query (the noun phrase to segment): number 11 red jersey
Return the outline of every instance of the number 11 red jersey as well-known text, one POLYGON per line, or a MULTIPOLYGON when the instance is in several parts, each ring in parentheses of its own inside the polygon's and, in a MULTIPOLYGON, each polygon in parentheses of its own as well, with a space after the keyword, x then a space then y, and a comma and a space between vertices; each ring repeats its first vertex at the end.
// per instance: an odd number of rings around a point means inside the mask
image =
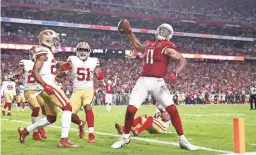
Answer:
POLYGON ((160 41, 158 42, 149 42, 145 50, 145 55, 143 59, 143 70, 141 74, 142 77, 155 77, 162 78, 165 76, 169 62, 169 57, 163 53, 166 48, 175 48, 175 44, 169 41, 160 41))

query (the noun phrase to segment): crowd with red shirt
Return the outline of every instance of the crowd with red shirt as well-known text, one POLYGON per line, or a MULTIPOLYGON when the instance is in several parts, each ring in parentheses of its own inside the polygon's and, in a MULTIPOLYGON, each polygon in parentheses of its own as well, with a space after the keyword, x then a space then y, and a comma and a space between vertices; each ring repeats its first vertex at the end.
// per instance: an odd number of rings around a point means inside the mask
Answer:
MULTIPOLYGON (((2 12, 2 17, 16 18, 85 24, 112 26, 116 27, 121 18, 127 18, 131 24, 133 28, 138 28, 155 29, 163 22, 170 23, 173 27, 175 32, 180 32, 222 35, 240 37, 245 37, 256 38, 256 31, 251 27, 255 26, 256 16, 256 0, 217 0, 213 1, 197 0, 98 0, 91 1, 69 0, 9 0, 3 2, 2 12), (240 23, 245 27, 239 27, 240 23), (197 24, 199 20, 202 24, 197 24)), ((168 86, 175 92, 182 92, 191 95, 202 92, 210 92, 214 91, 223 92, 230 91, 237 93, 243 90, 247 92, 249 88, 256 79, 255 62, 207 62, 203 61, 197 62, 193 60, 189 62, 185 70, 179 75, 176 83, 168 86)), ((52 29, 59 33, 62 46, 71 47, 75 47, 79 41, 86 41, 90 44, 92 48, 113 49, 125 49, 134 50, 126 37, 122 37, 115 31, 105 31, 86 29, 81 28, 77 29, 64 27, 54 27, 39 25, 22 24, 2 22, 1 32, 1 43, 8 43, 33 44, 38 44, 38 35, 42 29, 52 29)), ((256 49, 253 42, 216 39, 207 39, 175 36, 171 39, 176 45, 178 51, 182 53, 205 54, 226 55, 252 57, 256 57, 256 49)), ((138 76, 141 70, 141 60, 137 59, 107 59, 101 58, 101 67, 106 75, 106 79, 114 80, 113 77, 117 75, 117 86, 113 89, 117 93, 129 93, 133 87, 138 76)), ((24 58, 29 58, 21 52, 17 52, 5 51, 2 55, 2 77, 14 71, 17 67, 19 61, 24 58)), ((69 77, 61 80, 65 91, 72 92, 71 82, 69 77)), ((142 41, 154 37, 152 34, 139 33, 135 35, 142 41)), ((97 91, 103 88, 102 83, 95 81, 95 87, 97 91)), ((57 59, 64 60, 68 57, 68 53, 63 55, 57 54, 57 59)), ((171 62, 168 73, 174 70, 174 66, 171 62)))
MULTIPOLYGON (((229 91, 233 93, 240 93, 244 90, 247 94, 251 85, 252 86, 256 80, 256 62, 215 62, 189 61, 184 71, 183 71, 178 75, 177 82, 173 85, 169 85, 170 90, 174 93, 177 92, 188 94, 199 94, 203 92, 209 92, 207 93, 216 92, 225 93, 229 91)), ((126 59, 116 58, 108 59, 100 58, 100 66, 105 74, 105 80, 110 80, 114 81, 114 77, 117 76, 117 83, 114 89, 115 94, 123 94, 130 93, 141 71, 142 64, 142 59, 126 59)), ((17 69, 19 61, 29 57, 23 53, 25 52, 17 52, 5 51, 2 55, 1 63, 2 67, 1 73, 3 77, 13 72, 17 69)), ((65 92, 72 93, 72 82, 69 77, 61 80, 65 92)), ((95 80, 95 90, 101 90, 105 91, 101 81, 95 80)), ((57 54, 56 59, 59 60, 65 61, 70 54, 57 54)), ((171 62, 168 69, 168 73, 174 70, 175 66, 174 62, 171 62)))
MULTIPOLYGON (((234 55, 243 56, 256 56, 256 49, 251 42, 231 41, 225 40, 203 39, 198 38, 180 37, 176 36, 171 40, 177 45, 177 50, 183 53, 213 54, 218 55, 227 55, 236 56, 234 55)), ((78 42, 82 40, 84 41, 86 40, 93 48, 114 49, 132 49, 132 46, 126 37, 120 36, 117 32, 113 31, 103 31, 81 30, 75 30, 67 31, 67 29, 58 29, 55 31, 61 33, 66 31, 65 36, 60 36, 62 46, 71 47, 75 47, 78 42)), ((29 26, 17 26, 14 30, 9 27, 3 27, 3 31, 1 37, 1 42, 5 43, 35 44, 39 43, 38 42, 38 37, 39 31, 43 29, 38 27, 34 28, 29 26)), ((153 35, 137 34, 135 35, 142 41, 149 38, 153 38, 153 35)))

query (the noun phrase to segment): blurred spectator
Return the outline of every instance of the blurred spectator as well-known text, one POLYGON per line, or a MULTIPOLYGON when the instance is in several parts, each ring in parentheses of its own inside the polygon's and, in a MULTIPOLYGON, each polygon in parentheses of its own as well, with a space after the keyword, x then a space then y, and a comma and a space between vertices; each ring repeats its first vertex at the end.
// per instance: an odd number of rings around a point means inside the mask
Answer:
MULTIPOLYGON (((172 92, 177 92, 189 94, 194 98, 198 98, 196 95, 203 93, 221 92, 225 93, 229 91, 235 93, 244 91, 247 93, 250 87, 255 80, 256 82, 256 71, 255 62, 200 62, 193 61, 189 62, 186 68, 179 76, 177 81, 175 85, 169 86, 172 92)), ((114 80, 114 76, 117 76, 117 85, 115 88, 115 93, 120 94, 130 93, 131 90, 135 84, 141 70, 141 60, 135 59, 136 60, 120 59, 105 59, 101 58, 100 61, 102 70, 103 70, 106 76, 106 79, 114 80)), ((29 57, 22 52, 17 52, 5 51, 2 55, 1 60, 2 64, 2 68, 1 73, 3 77, 15 71, 17 67, 20 60, 29 57)), ((72 93, 72 85, 71 81, 69 77, 61 80, 65 92, 72 93)), ((70 54, 69 53, 61 54, 56 54, 56 59, 65 61, 70 54)), ((103 88, 101 81, 95 81, 95 89, 103 88)), ((173 71, 175 66, 172 62, 169 67, 169 72, 173 71)), ((127 100, 128 95, 127 97, 120 99, 123 100, 127 100)), ((237 97, 236 101, 241 99, 237 97)))
POLYGON ((248 23, 255 23, 256 13, 256 0, 245 0, 241 1, 237 0, 212 0, 208 1, 202 0, 128 0, 103 0, 85 1, 87 2, 76 0, 71 1, 67 0, 43 0, 45 1, 37 0, 7 0, 10 2, 15 2, 27 4, 31 4, 48 6, 54 8, 64 8, 75 11, 87 12, 89 11, 93 12, 102 11, 117 13, 124 13, 136 15, 157 16, 162 17, 173 17, 181 19, 202 20, 219 21, 241 23, 241 24, 248 23))
MULTIPOLYGON (((27 19, 42 20, 55 21, 73 23, 90 24, 110 26, 116 26, 119 21, 120 21, 120 17, 104 15, 100 14, 99 15, 95 14, 88 13, 84 14, 75 12, 71 12, 51 10, 46 11, 37 9, 28 8, 25 12, 23 7, 19 8, 13 7, 2 7, 2 17, 23 18, 27 19)), ((155 29, 164 22, 171 24, 176 32, 204 33, 208 34, 225 35, 233 36, 250 37, 256 37, 256 32, 252 29, 229 27, 209 25, 191 23, 187 23, 175 21, 161 20, 153 19, 155 20, 146 20, 128 17, 124 17, 130 21, 131 25, 135 28, 140 28, 155 29)))
MULTIPOLYGON (((195 53, 208 54, 229 55, 256 56, 256 48, 253 44, 253 42, 234 41, 224 40, 205 39, 201 38, 183 37, 176 36, 171 39, 176 45, 178 50, 183 53, 195 53)), ((130 42, 127 37, 120 36, 116 31, 100 31, 85 29, 75 29, 59 28, 51 27, 60 34, 61 44, 64 46, 75 47, 78 42, 82 41, 86 41, 90 44, 92 48, 97 48, 120 49, 132 49, 130 42)), ((2 24, 1 42, 6 43, 10 43, 33 44, 38 44, 38 35, 40 31, 48 27, 44 27, 31 25, 5 24, 2 24)), ((142 42, 149 38, 154 38, 153 34, 141 34, 135 34, 142 42)))

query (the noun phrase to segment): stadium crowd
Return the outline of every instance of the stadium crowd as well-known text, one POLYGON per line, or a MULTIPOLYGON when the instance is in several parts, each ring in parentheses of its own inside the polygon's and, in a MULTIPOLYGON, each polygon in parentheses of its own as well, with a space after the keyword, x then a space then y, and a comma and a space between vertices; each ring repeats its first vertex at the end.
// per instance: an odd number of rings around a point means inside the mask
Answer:
MULTIPOLYGON (((23 11, 24 7, 18 8, 14 7, 2 7, 2 16, 4 17, 17 18, 21 18, 39 20, 55 21, 62 22, 72 23, 87 24, 101 25, 110 26, 116 26, 121 17, 116 17, 103 15, 91 14, 82 14, 74 12, 66 12, 62 10, 58 11, 52 10, 47 11, 35 9, 27 9, 27 11, 23 11)), ((164 21, 164 22, 170 23, 174 27, 176 32, 202 33, 205 34, 226 35, 233 36, 248 37, 252 37, 256 36, 256 32, 252 29, 236 28, 227 27, 223 27, 211 25, 200 25, 192 23, 182 23, 178 22, 164 21)), ((126 17, 134 28, 141 28, 154 29, 163 22, 163 21, 159 20, 141 20, 141 22, 137 22, 134 18, 130 18, 126 17)))
MULTIPOLYGON (((6 0, 2 8, 2 17, 23 18, 27 19, 55 21, 73 23, 102 25, 109 26, 116 26, 120 18, 127 18, 134 28, 143 28, 154 29, 164 21, 171 24, 176 32, 184 32, 246 37, 256 38, 256 30, 249 28, 237 28, 220 25, 209 25, 209 23, 198 24, 181 22, 175 19, 194 20, 202 20, 212 22, 217 22, 254 25, 256 24, 256 1, 252 0, 216 0, 212 1, 198 0, 98 0, 91 1, 83 0, 19 0, 8 0, 8 2, 15 2, 19 4, 35 4, 26 8, 11 4, 6 5, 6 0), (43 6, 47 7, 47 9, 37 9, 43 6), (154 17, 155 20, 149 20, 149 16, 154 17), (138 23, 138 18, 142 19, 138 23)), ((221 93, 230 92, 234 94, 238 94, 242 92, 248 92, 249 87, 256 81, 256 73, 255 62, 202 62, 190 61, 184 72, 180 74, 177 83, 169 86, 173 93, 177 92, 186 94, 192 98, 199 94, 216 92, 221 93)), ((212 54, 225 55, 240 55, 250 57, 256 57, 256 50, 255 46, 248 42, 182 37, 175 36, 172 40, 177 46, 178 51, 185 53, 212 54)), ((113 49, 132 49, 131 45, 126 37, 122 37, 115 31, 104 31, 55 27, 50 27, 59 33, 62 46, 75 47, 79 41, 88 41, 92 48, 113 49)), ((110 59, 102 58, 100 60, 102 68, 106 75, 106 79, 112 79, 117 76, 117 85, 115 89, 115 94, 122 94, 129 93, 134 85, 141 69, 141 60, 137 59, 113 58, 110 59)), ((1 43, 38 44, 38 35, 41 30, 49 27, 43 26, 23 24, 8 23, 3 22, 1 29, 1 43)), ((1 64, 3 77, 16 69, 19 61, 27 56, 22 52, 3 51, 1 64)), ((69 77, 61 80, 65 91, 69 95, 72 91, 72 84, 69 77)), ((102 82, 96 81, 95 85, 97 94, 96 96, 102 96, 102 82)), ((153 38, 152 34, 136 34, 142 42, 149 38, 153 38)), ((57 54, 57 59, 65 61, 70 53, 64 54, 57 54)), ((173 70, 174 65, 170 64, 169 71, 173 70)))
MULTIPOLYGON (((178 50, 183 53, 193 53, 208 54, 231 55, 252 56, 256 56, 256 49, 251 42, 233 41, 223 40, 205 39, 197 38, 181 37, 176 36, 172 40, 176 45, 178 50)), ((53 27, 56 31, 60 33, 60 36, 62 46, 71 47, 76 47, 77 42, 86 40, 93 48, 122 49, 132 49, 131 43, 126 39, 128 38, 120 36, 116 31, 100 31, 84 29, 73 29, 59 28, 57 29, 53 27), (61 34, 66 34, 62 36, 61 34)), ((48 28, 46 27, 30 26, 26 25, 8 24, 3 24, 1 36, 1 41, 4 43, 10 43, 33 44, 38 44, 38 35, 40 30, 48 28)), ((153 35, 147 34, 137 34, 141 41, 144 41, 149 38, 153 38, 153 35)))
POLYGON ((40 0, 8 0, 8 2, 15 2, 27 4, 32 4, 63 8, 72 9, 79 11, 83 11, 88 12, 88 11, 95 12, 99 11, 127 13, 131 14, 164 17, 170 17, 183 19, 200 20, 219 21, 240 23, 244 24, 245 23, 250 24, 255 23, 255 17, 256 11, 255 7, 256 3, 254 0, 246 0, 242 1, 236 0, 216 0, 212 1, 198 0, 128 0, 130 1, 122 0, 108 0, 82 1, 76 0, 72 1, 66 0, 53 0, 55 1, 47 0, 42 1, 40 0))
MULTIPOLYGON (((256 77, 256 73, 255 62, 200 62, 192 61, 188 63, 186 68, 179 76, 177 82, 173 85, 168 85, 172 93, 183 93, 191 96, 214 92, 223 93, 228 93, 239 94, 243 92, 248 93, 250 86, 255 85, 256 77)), ((108 59, 100 58, 101 69, 105 72, 106 78, 107 81, 109 79, 113 81, 115 76, 117 77, 117 86, 114 88, 115 94, 125 94, 129 93, 135 84, 136 80, 139 76, 141 69, 141 59, 125 59, 117 58, 108 59)), ((1 65, 2 69, 2 77, 3 77, 15 71, 18 66, 18 62, 22 59, 29 57, 23 52, 17 52, 5 51, 2 55, 1 65)), ((72 91, 72 85, 71 81, 69 77, 65 79, 60 79, 62 84, 65 92, 70 95, 72 91)), ((101 81, 95 80, 95 86, 96 92, 104 92, 104 88, 101 81)), ((55 59, 65 61, 70 54, 71 53, 58 53, 55 59)), ((168 72, 170 72, 174 69, 174 65, 170 63, 168 72)))

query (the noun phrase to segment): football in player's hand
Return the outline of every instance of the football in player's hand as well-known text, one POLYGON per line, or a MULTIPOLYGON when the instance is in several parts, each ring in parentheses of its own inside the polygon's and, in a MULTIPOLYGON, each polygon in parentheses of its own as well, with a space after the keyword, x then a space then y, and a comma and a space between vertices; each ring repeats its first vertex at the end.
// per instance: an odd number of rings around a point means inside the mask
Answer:
POLYGON ((126 19, 122 19, 118 24, 117 28, 118 26, 118 32, 122 35, 126 34, 130 34, 131 32, 131 27, 129 21, 126 19))
POLYGON ((161 113, 161 117, 164 122, 171 120, 170 119, 170 114, 169 116, 168 112, 165 111, 161 113))

